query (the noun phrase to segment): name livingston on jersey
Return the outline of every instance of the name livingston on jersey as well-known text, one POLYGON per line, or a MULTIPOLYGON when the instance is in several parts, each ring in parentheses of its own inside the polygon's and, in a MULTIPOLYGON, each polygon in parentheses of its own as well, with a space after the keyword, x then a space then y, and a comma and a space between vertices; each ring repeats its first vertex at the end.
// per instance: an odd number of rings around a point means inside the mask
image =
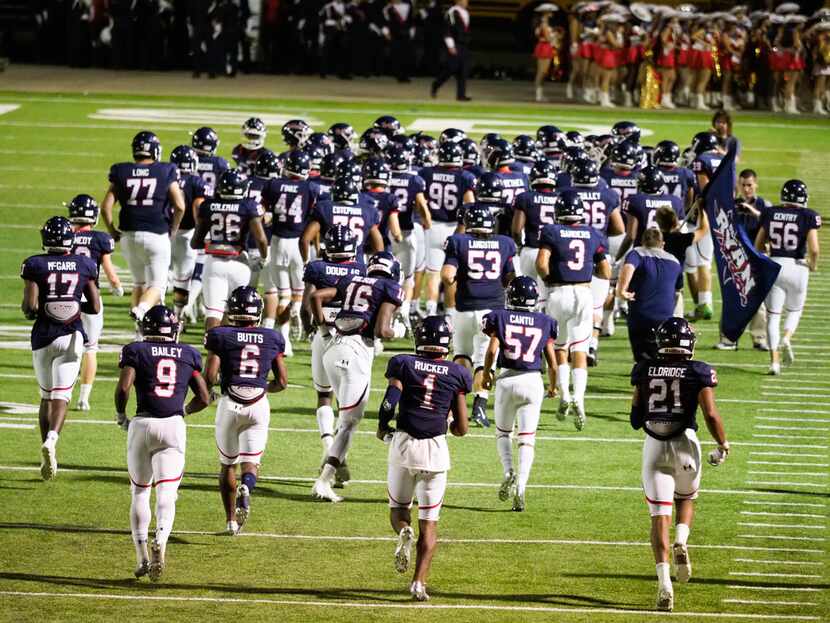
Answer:
POLYGON ((535 326, 535 321, 534 317, 529 315, 515 314, 509 314, 509 323, 514 324, 530 326, 535 326))
POLYGON ((686 372, 686 367, 676 367, 652 366, 648 366, 648 375, 651 377, 662 377, 681 378, 685 378, 686 372))
POLYGON ((474 239, 470 240, 468 248, 473 249, 500 249, 500 245, 499 240, 480 240, 474 239))
POLYGON ((47 261, 47 269, 50 271, 77 271, 77 263, 74 261, 69 261, 64 260, 60 261, 47 261))
POLYGON ((591 233, 589 230, 567 229, 560 229, 560 235, 562 238, 575 239, 588 239, 591 237, 591 233))
POLYGON ((414 362, 414 366, 416 370, 428 373, 429 374, 435 374, 446 375, 449 371, 449 366, 433 362, 424 361, 416 359, 414 362))
POLYGON ((167 346, 151 346, 151 355, 155 357, 165 357, 181 359, 183 350, 181 347, 167 346))

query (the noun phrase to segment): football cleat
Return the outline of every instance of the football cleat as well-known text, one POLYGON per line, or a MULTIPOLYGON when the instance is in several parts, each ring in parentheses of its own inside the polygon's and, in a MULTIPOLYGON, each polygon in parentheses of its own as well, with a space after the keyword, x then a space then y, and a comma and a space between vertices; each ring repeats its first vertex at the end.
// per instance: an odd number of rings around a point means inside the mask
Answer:
POLYGON ((151 581, 156 582, 161 578, 165 568, 165 562, 161 547, 157 540, 153 539, 151 543, 151 559, 148 571, 148 576, 151 581))
POLYGON ((399 533, 397 546, 395 550, 395 567, 398 573, 405 573, 409 568, 411 557, 411 550, 415 537, 414 532, 411 526, 405 526, 399 533))
POLYGON ((227 521, 226 529, 226 533, 231 536, 237 535, 240 531, 240 527, 237 521, 227 521))
POLYGON ((707 304, 697 305, 695 312, 697 319, 707 320, 711 320, 713 316, 713 310, 711 306, 707 304))
POLYGON ((561 400, 557 411, 556 416, 559 421, 564 421, 570 416, 572 411, 571 404, 569 401, 561 400))
POLYGON ((41 445, 41 453, 42 457, 41 468, 41 475, 43 480, 46 481, 53 480, 55 477, 58 469, 56 455, 55 441, 48 439, 41 445))
POLYGON ((481 396, 476 396, 473 403, 473 421, 479 425, 486 428, 490 426, 490 422, 486 414, 486 410, 487 400, 481 396))
POLYGON ((250 514, 250 492, 246 484, 239 484, 237 491, 235 515, 235 523, 238 524, 237 533, 244 526, 250 514))
POLYGON ((327 500, 333 503, 341 502, 343 498, 335 493, 330 482, 319 477, 315 482, 312 488, 312 494, 315 499, 327 500))
POLYGON ((415 601, 428 601, 430 598, 426 591, 425 586, 422 582, 414 581, 410 587, 410 593, 415 601))
POLYGON ((781 374, 781 372, 780 363, 772 363, 769 368, 768 371, 768 375, 775 376, 777 376, 781 374))
POLYGON ((769 347, 767 343, 767 342, 762 339, 753 343, 753 349, 762 351, 767 352, 769 351, 769 347))
POLYGON ((333 487, 336 488, 343 488, 351 479, 350 471, 348 466, 344 460, 335 470, 335 481, 333 487))
POLYGON ((725 340, 720 340, 714 347, 715 349, 723 351, 735 351, 739 348, 736 342, 732 342, 725 340))
POLYGON ((136 567, 134 571, 134 575, 136 578, 140 578, 148 574, 150 569, 150 560, 142 560, 136 567))
POLYGON ((590 346, 587 355, 587 365, 590 367, 595 367, 598 362, 597 350, 594 346, 590 346))
POLYGON ((581 431, 584 427, 586 422, 586 416, 584 406, 584 404, 574 399, 572 402, 572 409, 574 417, 574 424, 577 431, 581 431))
POLYGON ((76 406, 76 410, 81 411, 90 411, 91 407, 88 401, 81 401, 79 400, 76 406))
POLYGON ((794 361, 794 354, 793 349, 791 343, 789 339, 781 340, 781 345, 783 357, 783 361, 785 365, 790 366, 794 361))
POLYGON ((507 501, 515 488, 516 482, 516 476, 514 470, 511 469, 505 476, 503 481, 500 486, 498 496, 500 501, 507 501))
POLYGON ((658 590, 656 602, 656 606, 657 610, 670 612, 673 610, 674 600, 673 591, 670 585, 669 587, 659 587, 658 590))
POLYGON ((682 583, 686 583, 690 580, 692 573, 692 568, 686 544, 676 543, 673 546, 673 558, 676 570, 676 577, 678 582, 682 583))
POLYGON ((512 511, 517 512, 523 512, 525 509, 525 493, 523 492, 519 493, 518 490, 514 493, 512 505, 512 511))

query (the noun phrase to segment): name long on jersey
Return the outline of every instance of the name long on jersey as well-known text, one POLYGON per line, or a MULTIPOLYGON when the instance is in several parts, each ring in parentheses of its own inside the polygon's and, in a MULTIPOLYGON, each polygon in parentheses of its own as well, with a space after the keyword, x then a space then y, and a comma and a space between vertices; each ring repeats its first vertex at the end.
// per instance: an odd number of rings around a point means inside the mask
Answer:
POLYGON ((401 230, 405 232, 413 230, 415 222, 420 220, 414 206, 415 196, 419 193, 425 193, 425 182, 417 173, 410 171, 393 171, 390 176, 389 189, 396 197, 398 202, 398 217, 401 230))
POLYGON ((124 231, 141 231, 160 234, 169 234, 170 213, 168 191, 171 184, 178 182, 179 174, 174 164, 160 162, 154 162, 150 164, 121 163, 112 165, 109 175, 109 180, 113 187, 115 195, 120 205, 119 220, 119 228, 124 231))
POLYGON ((268 181, 262 192, 262 203, 272 214, 272 233, 279 238, 300 238, 307 224, 309 215, 317 202, 319 195, 319 186, 311 180, 303 180, 287 178, 275 178, 268 181))
POLYGON ((482 238, 467 234, 454 234, 447 239, 445 246, 445 264, 457 267, 457 283, 456 306, 457 311, 469 311, 491 309, 500 309, 504 307, 504 277, 515 271, 513 261, 516 251, 515 242, 507 236, 497 235, 487 238, 482 238))
POLYGON ((225 200, 217 198, 209 198, 202 203, 199 210, 200 219, 209 223, 208 235, 206 240, 205 249, 206 254, 222 256, 237 256, 244 250, 251 220, 262 215, 262 208, 252 199, 247 198, 239 200, 225 200))
MULTIPOLYGON (((365 276, 366 265, 355 262, 331 262, 323 260, 315 260, 305 265, 303 279, 304 283, 312 285, 317 289, 336 288, 341 279, 352 276, 365 276)), ((327 325, 332 326, 336 317, 342 306, 342 299, 339 293, 323 307, 324 320, 327 325)))
POLYGON ((436 166, 423 168, 418 173, 424 181, 428 206, 433 220, 437 222, 454 223, 458 221, 458 211, 462 204, 464 195, 469 190, 474 190, 476 179, 471 173, 462 169, 436 166))

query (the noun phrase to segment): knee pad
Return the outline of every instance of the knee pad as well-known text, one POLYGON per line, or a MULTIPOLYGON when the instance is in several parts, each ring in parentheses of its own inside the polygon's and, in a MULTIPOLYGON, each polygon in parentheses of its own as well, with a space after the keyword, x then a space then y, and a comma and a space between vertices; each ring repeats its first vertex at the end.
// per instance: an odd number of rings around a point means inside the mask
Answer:
POLYGON ((522 446, 535 447, 536 433, 519 433, 517 442, 518 446, 522 446))

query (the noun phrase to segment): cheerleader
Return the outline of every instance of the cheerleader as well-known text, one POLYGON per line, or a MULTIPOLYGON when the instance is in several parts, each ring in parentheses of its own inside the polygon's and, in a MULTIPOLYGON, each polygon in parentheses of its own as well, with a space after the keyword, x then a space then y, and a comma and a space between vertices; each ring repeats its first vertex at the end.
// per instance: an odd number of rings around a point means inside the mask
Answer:
POLYGON ((799 114, 795 93, 799 77, 805 66, 803 48, 801 37, 801 28, 806 18, 800 15, 787 15, 776 36, 773 48, 778 51, 779 71, 779 86, 784 105, 784 112, 791 114, 799 114))
POLYGON ((632 93, 637 92, 638 86, 642 84, 645 69, 643 62, 646 46, 650 38, 650 32, 652 17, 649 9, 641 5, 633 4, 630 9, 632 18, 626 26, 627 47, 625 49, 625 72, 622 78, 622 85, 623 105, 629 108, 632 104, 632 93))
POLYGON ((561 29, 551 27, 550 20, 551 14, 559 9, 556 5, 549 3, 543 3, 534 10, 539 16, 534 32, 537 41, 533 54, 536 60, 535 95, 535 101, 540 102, 545 101, 543 90, 543 84, 549 73, 552 61, 558 54, 558 48, 561 42, 561 29))
POLYGON ((603 107, 616 107, 611 101, 610 94, 612 83, 622 62, 622 57, 624 45, 624 24, 625 20, 619 13, 608 13, 599 18, 600 32, 594 58, 598 67, 599 85, 599 104, 603 107))
POLYGON ((694 24, 691 32, 692 54, 690 65, 694 73, 694 87, 695 101, 694 108, 701 110, 708 110, 705 99, 707 89, 715 63, 714 49, 717 33, 707 25, 708 18, 699 17, 694 24))
POLYGON ((813 113, 818 114, 829 114, 823 102, 827 94, 827 79, 830 74, 830 22, 823 21, 818 23, 811 29, 814 37, 814 43, 812 51, 813 57, 813 75, 814 79, 813 104, 813 113))
POLYGON ((678 95, 677 99, 679 104, 686 106, 691 105, 691 98, 690 94, 691 90, 693 76, 693 71, 690 65, 692 54, 691 46, 692 46, 690 30, 694 16, 692 13, 684 11, 676 14, 679 27, 676 45, 677 45, 676 56, 676 78, 679 83, 678 95))
POLYGON ((661 107, 671 109, 676 107, 672 98, 672 91, 676 80, 677 48, 681 33, 680 23, 676 14, 670 13, 664 17, 664 23, 659 30, 659 42, 655 49, 655 61, 661 82, 661 107))
POLYGON ((745 31, 739 24, 737 18, 732 15, 728 15, 723 19, 727 25, 726 29, 721 39, 720 62, 722 73, 722 109, 729 111, 734 110, 734 105, 732 93, 734 79, 740 70, 741 61, 747 42, 747 36, 745 31))
POLYGON ((594 103, 596 98, 590 77, 591 62, 593 55, 594 37, 597 31, 595 27, 596 7, 589 5, 581 5, 577 4, 568 16, 570 48, 571 72, 566 88, 566 96, 570 99, 574 99, 574 91, 577 85, 582 89, 582 99, 587 103, 594 103))

